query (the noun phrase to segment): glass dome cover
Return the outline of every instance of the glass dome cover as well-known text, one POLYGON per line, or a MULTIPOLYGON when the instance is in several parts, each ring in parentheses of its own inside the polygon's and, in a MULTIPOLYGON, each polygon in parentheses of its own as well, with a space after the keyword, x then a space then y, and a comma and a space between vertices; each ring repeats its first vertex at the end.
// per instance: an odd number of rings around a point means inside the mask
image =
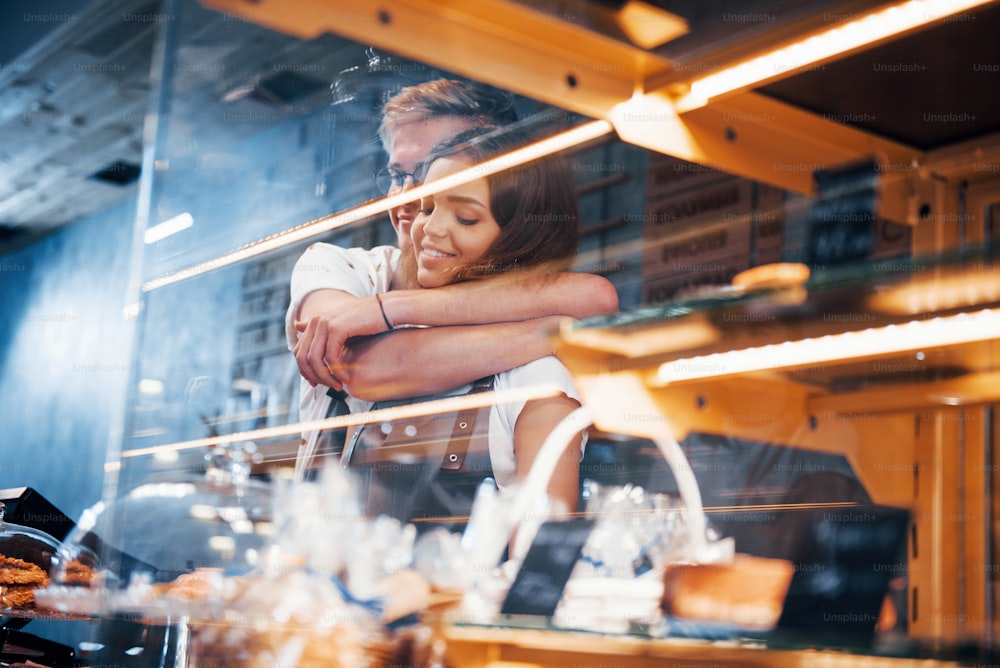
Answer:
POLYGON ((59 611, 95 615, 128 612, 150 617, 212 614, 212 604, 221 601, 228 576, 243 575, 258 567, 270 542, 272 513, 270 485, 250 478, 250 461, 257 453, 251 443, 217 448, 207 457, 208 465, 205 476, 144 484, 109 502, 100 502, 88 509, 52 559, 50 587, 38 593, 40 605, 59 611))
POLYGON ((30 527, 11 523, 4 521, 5 505, 0 501, 0 609, 22 609, 34 607, 34 589, 48 585, 48 574, 54 556, 59 548, 59 542, 48 534, 30 527))

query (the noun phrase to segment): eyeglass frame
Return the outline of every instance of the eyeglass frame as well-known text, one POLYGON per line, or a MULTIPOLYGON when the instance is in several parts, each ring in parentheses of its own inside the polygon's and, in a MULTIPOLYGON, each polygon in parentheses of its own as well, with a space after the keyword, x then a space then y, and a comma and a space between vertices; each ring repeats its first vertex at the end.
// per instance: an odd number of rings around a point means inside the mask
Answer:
POLYGON ((382 167, 373 174, 373 178, 379 191, 386 195, 392 191, 392 187, 395 186, 400 190, 404 188, 407 180, 410 179, 413 183, 417 182, 417 172, 405 172, 389 167, 382 167), (384 182, 388 179, 387 183, 384 182))

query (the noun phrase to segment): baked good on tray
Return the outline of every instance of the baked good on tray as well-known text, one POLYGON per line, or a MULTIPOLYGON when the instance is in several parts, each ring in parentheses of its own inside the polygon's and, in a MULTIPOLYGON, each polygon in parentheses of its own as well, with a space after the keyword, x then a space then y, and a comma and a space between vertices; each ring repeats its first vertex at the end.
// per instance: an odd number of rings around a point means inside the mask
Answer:
POLYGON ((9 608, 25 608, 34 606, 34 589, 48 586, 49 578, 45 570, 36 564, 20 559, 0 554, 0 607, 9 608))
POLYGON ((666 567, 664 574, 664 586, 661 609, 665 615, 685 619, 728 624, 753 629, 768 630, 777 624, 794 572, 794 565, 790 561, 737 554, 732 562, 705 564, 673 564, 666 567))
POLYGON ((93 584, 96 574, 93 568, 78 559, 73 559, 66 567, 59 578, 62 584, 69 585, 79 585, 84 586, 93 584))

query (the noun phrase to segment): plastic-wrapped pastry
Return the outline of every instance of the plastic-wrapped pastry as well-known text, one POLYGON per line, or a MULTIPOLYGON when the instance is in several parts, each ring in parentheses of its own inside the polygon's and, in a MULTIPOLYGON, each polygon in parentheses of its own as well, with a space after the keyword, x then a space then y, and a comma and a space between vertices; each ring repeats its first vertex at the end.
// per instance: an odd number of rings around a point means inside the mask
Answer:
POLYGON ((664 614, 685 619, 725 623, 747 628, 766 630, 775 627, 781 614, 783 604, 794 573, 794 566, 791 561, 757 557, 738 553, 731 563, 699 564, 673 564, 666 567, 664 574, 664 587, 661 607, 664 614))
POLYGON ((305 668, 363 668, 393 652, 377 618, 364 608, 346 603, 338 590, 327 577, 297 570, 271 577, 245 578, 241 592, 231 601, 223 619, 215 623, 195 626, 193 646, 199 665, 224 665, 231 668, 271 668, 278 666, 305 668))

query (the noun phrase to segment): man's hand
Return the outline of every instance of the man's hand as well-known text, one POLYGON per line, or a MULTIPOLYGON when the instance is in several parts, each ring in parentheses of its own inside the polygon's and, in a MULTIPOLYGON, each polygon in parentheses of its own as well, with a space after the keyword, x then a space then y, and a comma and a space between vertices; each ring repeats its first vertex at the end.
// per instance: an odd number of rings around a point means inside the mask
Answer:
POLYGON ((295 327, 301 333, 293 351, 297 365, 303 378, 313 386, 324 385, 339 390, 343 390, 343 369, 338 365, 331 365, 327 360, 327 348, 342 348, 346 339, 333 340, 329 335, 328 326, 322 317, 316 316, 307 323, 297 322, 295 327))
POLYGON ((383 333, 388 330, 388 325, 383 318, 381 309, 375 297, 345 301, 336 309, 312 317, 306 322, 296 322, 296 329, 301 333, 293 351, 300 373, 312 386, 324 385, 341 391, 350 371, 346 368, 347 342, 350 338, 383 333))

